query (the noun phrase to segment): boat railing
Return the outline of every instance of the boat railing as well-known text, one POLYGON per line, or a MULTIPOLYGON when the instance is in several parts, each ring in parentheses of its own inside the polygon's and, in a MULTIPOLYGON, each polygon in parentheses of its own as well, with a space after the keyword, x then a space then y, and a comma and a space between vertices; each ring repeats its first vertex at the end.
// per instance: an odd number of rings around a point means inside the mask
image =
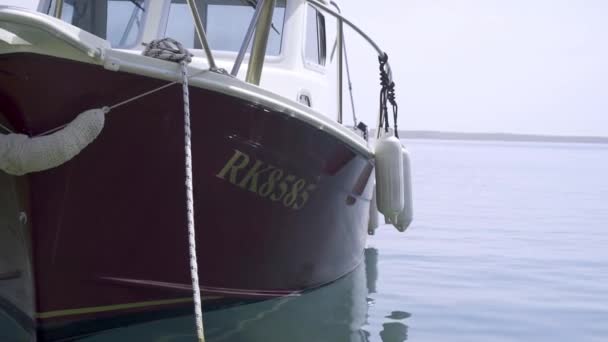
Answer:
POLYGON ((63 0, 56 0, 56 2, 54 12, 54 17, 61 19, 62 15, 63 7, 63 0))
POLYGON ((208 42, 204 26, 194 0, 187 0, 193 18, 197 35, 202 46, 207 56, 208 62, 210 69, 215 70, 217 69, 213 55, 212 51, 208 42))
MULTIPOLYGON (((337 119, 339 123, 343 123, 343 66, 345 53, 344 48, 344 24, 351 28, 374 48, 379 57, 384 56, 385 53, 373 39, 361 29, 351 21, 344 17, 341 13, 340 7, 332 0, 330 4, 336 8, 336 11, 317 0, 305 0, 318 9, 337 18, 337 36, 336 47, 338 55, 338 60, 337 64, 338 72, 338 115, 337 119)), ((389 77, 392 82, 392 71, 389 63, 387 61, 386 65, 389 77)))
MULTIPOLYGON (((258 0, 256 7, 256 11, 251 21, 249 28, 236 59, 231 74, 235 77, 242 64, 254 31, 261 34, 256 33, 256 38, 253 43, 246 82, 258 85, 263 67, 266 44, 272 16, 276 0, 258 0)), ((338 5, 333 0, 330 4, 336 8, 336 11, 317 0, 305 0, 317 9, 331 15, 337 19, 337 37, 336 41, 338 78, 337 83, 338 106, 337 111, 337 121, 343 124, 343 68, 345 52, 344 51, 344 25, 349 26, 374 48, 379 56, 383 56, 385 53, 374 40, 354 23, 343 16, 338 5)), ((389 62, 386 63, 389 77, 392 82, 392 73, 389 62)))
MULTIPOLYGON (((236 76, 240 69, 252 40, 248 69, 246 77, 246 82, 256 85, 260 84, 270 29, 272 25, 272 21, 276 0, 257 0, 255 11, 246 34, 240 48, 230 74, 236 76)), ((344 46, 344 24, 351 28, 373 47, 379 56, 384 56, 384 52, 372 38, 351 21, 342 15, 339 6, 332 0, 330 4, 335 8, 335 10, 318 0, 307 0, 305 1, 317 9, 332 16, 337 19, 337 36, 335 46, 337 53, 337 66, 338 70, 337 90, 338 98, 337 119, 338 123, 343 123, 343 82, 344 46)), ((212 70, 219 70, 216 65, 212 50, 209 45, 204 26, 194 0, 187 0, 195 26, 198 38, 207 58, 209 66, 212 70)), ((63 0, 56 0, 56 4, 54 14, 56 18, 61 18, 63 6, 63 0)), ((388 61, 386 65, 389 78, 392 82, 392 73, 388 61)))

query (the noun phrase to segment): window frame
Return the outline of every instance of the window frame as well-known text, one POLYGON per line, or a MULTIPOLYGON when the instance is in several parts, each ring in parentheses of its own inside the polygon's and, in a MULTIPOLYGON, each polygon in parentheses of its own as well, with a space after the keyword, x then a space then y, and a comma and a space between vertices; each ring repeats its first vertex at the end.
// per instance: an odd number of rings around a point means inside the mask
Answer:
MULTIPOLYGON (((93 33, 92 34, 101 39, 103 39, 109 43, 113 49, 118 49, 131 50, 136 48, 141 45, 147 26, 148 18, 150 7, 150 0, 143 0, 142 6, 144 10, 141 21, 141 28, 139 31, 133 44, 122 46, 113 46, 108 38, 102 38, 98 36, 93 33)), ((39 3, 39 8, 44 9, 44 11, 40 11, 48 15, 53 16, 51 12, 53 5, 58 0, 47 0, 47 3, 39 3)), ((81 30, 88 32, 89 31, 84 30, 77 26, 76 26, 71 23, 64 22, 75 27, 81 30)), ((129 0, 123 0, 126 2, 129 0)), ((113 0, 106 0, 111 1, 113 0)))
MULTIPOLYGON (((289 47, 286 43, 285 38, 287 35, 286 27, 288 29, 287 20, 293 10, 294 1, 285 0, 284 14, 282 20, 280 46, 279 53, 275 55, 266 54, 265 59, 265 63, 278 63, 284 60, 286 56, 285 51, 289 47)), ((167 28, 169 24, 170 11, 172 0, 164 0, 162 15, 160 18, 158 28, 156 34, 157 39, 165 37, 167 28)), ((221 50, 211 48, 214 56, 221 59, 229 59, 234 58, 238 55, 239 51, 221 50)), ((191 48, 190 51, 195 57, 207 57, 202 49, 191 48)), ((251 51, 247 50, 244 60, 248 61, 250 57, 251 51)), ((206 19, 202 18, 200 19, 204 21, 206 19)))
POLYGON ((317 19, 316 17, 317 25, 317 30, 319 58, 320 64, 318 65, 325 67, 327 63, 327 34, 325 16, 321 12, 317 10, 317 19))
POLYGON ((302 53, 303 62, 306 68, 322 73, 326 73, 327 59, 327 35, 325 15, 312 5, 308 3, 305 15, 305 19, 304 21, 306 25, 303 30, 302 53), (309 37, 308 36, 308 26, 309 15, 315 15, 316 31, 317 32, 316 37, 317 43, 318 61, 311 61, 307 56, 307 45, 309 37))

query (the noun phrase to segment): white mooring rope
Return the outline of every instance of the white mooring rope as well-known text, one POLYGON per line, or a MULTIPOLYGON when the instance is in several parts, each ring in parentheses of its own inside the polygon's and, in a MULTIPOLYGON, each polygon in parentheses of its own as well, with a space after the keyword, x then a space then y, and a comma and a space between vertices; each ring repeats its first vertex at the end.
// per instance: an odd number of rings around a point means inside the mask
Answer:
POLYGON ((184 121, 185 161, 186 175, 185 184, 186 188, 187 218, 189 241, 190 264, 193 292, 196 325, 198 338, 200 342, 205 342, 202 315, 202 304, 198 273, 194 217, 193 183, 192 168, 191 139, 190 110, 189 97, 188 74, 187 67, 191 60, 192 54, 178 42, 169 38, 153 41, 147 45, 143 55, 170 61, 179 62, 181 66, 184 109, 184 121))

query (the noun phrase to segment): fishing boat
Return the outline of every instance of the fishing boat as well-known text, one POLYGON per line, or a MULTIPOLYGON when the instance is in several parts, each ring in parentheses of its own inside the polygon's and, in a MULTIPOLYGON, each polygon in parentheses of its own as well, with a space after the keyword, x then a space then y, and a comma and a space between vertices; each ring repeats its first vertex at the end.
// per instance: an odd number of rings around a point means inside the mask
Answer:
POLYGON ((193 291, 201 290, 204 310, 249 301, 295 295, 328 284, 351 272, 362 262, 367 233, 373 233, 376 202, 389 221, 404 230, 411 221, 407 155, 389 129, 387 102, 396 110, 392 77, 384 52, 363 31, 342 16, 336 4, 323 0, 42 0, 37 11, 0 6, 0 294, 0 307, 39 341, 85 336, 99 330, 192 312, 193 291), (343 26, 351 27, 368 41, 380 56, 382 83, 378 129, 386 134, 378 138, 392 148, 370 147, 364 123, 344 123, 343 91, 345 62, 343 26))

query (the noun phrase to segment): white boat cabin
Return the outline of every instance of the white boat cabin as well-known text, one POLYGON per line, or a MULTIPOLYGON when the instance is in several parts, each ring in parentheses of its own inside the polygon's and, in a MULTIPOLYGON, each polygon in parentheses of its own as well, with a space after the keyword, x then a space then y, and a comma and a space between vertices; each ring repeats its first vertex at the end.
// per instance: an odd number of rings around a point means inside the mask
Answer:
MULTIPOLYGON (((305 0, 273 0, 275 3, 264 56, 260 86, 285 98, 296 101, 336 120, 341 112, 338 102, 340 89, 338 80, 341 61, 331 53, 336 50, 338 20, 332 16, 328 16, 305 0)), ((203 69, 209 67, 208 59, 199 39, 188 0, 41 0, 38 11, 56 16, 69 23, 108 41, 114 49, 139 54, 144 48, 143 43, 166 37, 173 38, 181 43, 195 55, 191 65, 203 69)), ((231 72, 256 14, 257 0, 194 0, 217 67, 231 72)), ((250 55, 255 40, 250 38, 250 43, 240 68, 234 73, 239 79, 246 80, 250 55)), ((319 0, 324 5, 330 5, 327 0, 319 0)))

